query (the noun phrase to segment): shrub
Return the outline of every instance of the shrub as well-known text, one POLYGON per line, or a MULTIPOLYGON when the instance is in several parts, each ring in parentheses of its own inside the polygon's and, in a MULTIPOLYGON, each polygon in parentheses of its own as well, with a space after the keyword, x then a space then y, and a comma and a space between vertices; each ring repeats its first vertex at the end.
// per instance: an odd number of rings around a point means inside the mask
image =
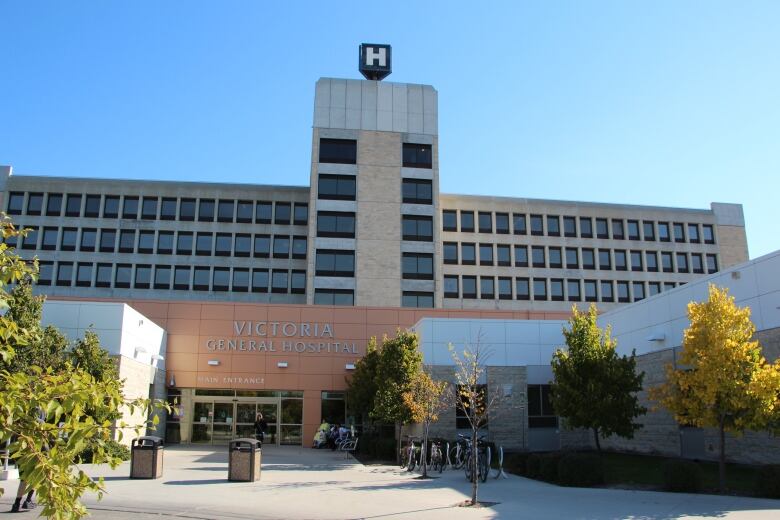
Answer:
POLYGON ((663 468, 663 473, 664 489, 668 491, 677 492, 697 492, 701 490, 702 486, 702 473, 699 465, 691 461, 676 459, 665 462, 663 468))
POLYGON ((561 457, 558 463, 558 481, 562 486, 587 487, 604 484, 604 468, 602 460, 597 454, 591 453, 570 453, 561 457))
POLYGON ((357 448, 358 454, 366 457, 372 460, 382 460, 395 462, 396 441, 393 437, 365 434, 359 437, 357 448))
POLYGON ((540 479, 550 482, 558 482, 558 464, 564 454, 557 452, 544 454, 541 459, 539 471, 539 475, 540 479))
MULTIPOLYGON (((126 446, 114 440, 110 440, 104 442, 104 450, 106 455, 118 457, 123 461, 127 461, 130 460, 130 449, 126 446)), ((84 463, 92 463, 93 461, 94 445, 90 445, 81 452, 78 456, 84 463)))
POLYGON ((505 471, 515 474, 524 476, 528 476, 527 461, 531 455, 526 452, 516 452, 512 453, 504 453, 504 467, 505 471))
POLYGON ((540 478, 541 474, 540 466, 541 467, 542 454, 536 453, 532 453, 527 457, 526 462, 526 476, 535 479, 540 478))
POLYGON ((757 488, 760 496, 770 498, 780 498, 780 465, 768 465, 760 468, 758 475, 758 484, 757 488))

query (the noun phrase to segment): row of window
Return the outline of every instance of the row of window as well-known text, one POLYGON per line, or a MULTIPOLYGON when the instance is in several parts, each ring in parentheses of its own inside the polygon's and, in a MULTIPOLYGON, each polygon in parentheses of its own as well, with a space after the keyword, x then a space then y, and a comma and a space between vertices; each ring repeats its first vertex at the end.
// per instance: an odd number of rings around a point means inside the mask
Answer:
MULTIPOLYGON (((319 155, 319 163, 356 164, 357 156, 357 141, 348 139, 338 139, 320 138, 319 155)), ((402 163, 404 167, 423 168, 432 169, 432 145, 411 143, 403 143, 402 148, 402 163)))
POLYGON ((530 234, 540 236, 558 236, 587 238, 654 241, 704 243, 715 244, 714 227, 708 224, 670 222, 660 222, 645 220, 594 218, 588 217, 530 214, 511 213, 512 228, 510 231, 510 213, 477 212, 477 226, 475 226, 475 211, 460 210, 460 225, 458 229, 458 212, 454 210, 443 210, 443 231, 453 231, 507 234, 511 233, 522 235, 530 234))
POLYGON ((718 271, 717 254, 709 254, 661 251, 581 248, 574 247, 530 246, 530 258, 528 246, 485 243, 467 243, 443 242, 443 263, 448 264, 477 265, 477 250, 479 254, 479 265, 551 268, 582 269, 598 269, 602 270, 695 273, 714 273, 718 271))
MULTIPOLYGON (((208 256, 262 257, 287 258, 307 258, 307 236, 300 236, 234 233, 184 232, 124 229, 68 228, 46 227, 40 228, 28 228, 27 236, 20 238, 22 249, 98 252, 146 253, 189 255, 208 256)), ((17 242, 16 238, 9 238, 8 244, 15 247, 17 242)))
MULTIPOLYGON (((328 237, 355 238, 356 217, 354 212, 317 211, 317 237, 328 237)), ((417 241, 433 241, 433 220, 431 216, 402 215, 402 240, 417 241)))
MULTIPOLYGON (((350 306, 354 305, 354 291, 345 289, 315 289, 314 298, 314 304, 321 305, 335 305, 350 306)), ((434 304, 434 296, 432 292, 426 292, 404 291, 402 294, 402 307, 433 308, 434 304)))
POLYGON ((675 287, 675 282, 659 282, 569 279, 546 278, 473 276, 444 275, 444 298, 519 300, 552 301, 624 302, 637 301, 675 287))
POLYGON ((276 293, 304 294, 306 285, 306 272, 302 270, 256 269, 182 265, 117 264, 107 263, 74 262, 52 262, 39 262, 40 268, 38 285, 116 288, 246 292, 265 293, 269 291, 276 293))
MULTIPOLYGON (((318 199, 356 201, 356 184, 357 180, 356 176, 352 175, 320 174, 318 178, 318 199)), ((433 194, 432 181, 423 179, 405 179, 402 179, 402 200, 404 203, 421 204, 432 204, 433 200, 433 194)))
POLYGON ((32 215, 63 216, 74 217, 139 219, 146 220, 171 220, 213 222, 227 222, 296 225, 308 225, 308 203, 301 203, 201 198, 178 198, 174 197, 102 195, 98 194, 69 194, 32 192, 10 192, 6 212, 11 215, 32 215))

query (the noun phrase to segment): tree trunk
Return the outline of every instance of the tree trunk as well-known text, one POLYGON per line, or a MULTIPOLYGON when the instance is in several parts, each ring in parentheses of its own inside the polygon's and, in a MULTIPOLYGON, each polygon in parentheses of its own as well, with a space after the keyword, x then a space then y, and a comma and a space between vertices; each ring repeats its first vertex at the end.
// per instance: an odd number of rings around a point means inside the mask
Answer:
POLYGON ((397 456, 396 464, 400 464, 401 456, 401 443, 403 423, 396 423, 397 439, 397 443, 396 458, 397 456))
POLYGON ((476 416, 472 425, 472 442, 471 459, 472 463, 471 467, 472 487, 472 495, 471 504, 472 506, 477 504, 478 488, 478 477, 477 473, 478 457, 477 435, 476 416))
POLYGON ((726 486, 726 479, 725 456, 725 433, 724 424, 722 419, 719 426, 720 442, 719 467, 719 489, 721 493, 725 492, 726 486))
POLYGON ((428 425, 427 421, 424 425, 423 438, 422 445, 421 449, 420 462, 422 466, 422 477, 427 478, 427 459, 426 455, 427 453, 428 431, 428 425))
POLYGON ((600 439, 599 438, 598 428, 593 428, 594 437, 596 446, 599 453, 601 453, 600 439))

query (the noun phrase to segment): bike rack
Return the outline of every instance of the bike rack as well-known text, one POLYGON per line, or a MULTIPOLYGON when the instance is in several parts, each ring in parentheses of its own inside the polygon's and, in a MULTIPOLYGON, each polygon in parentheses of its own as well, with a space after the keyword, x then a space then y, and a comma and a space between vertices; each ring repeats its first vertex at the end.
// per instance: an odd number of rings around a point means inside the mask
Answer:
POLYGON ((499 467, 496 472, 495 479, 503 478, 505 479, 509 477, 506 474, 503 469, 503 447, 500 445, 499 450, 498 461, 499 467))
POLYGON ((452 465, 449 452, 450 452, 450 446, 448 441, 446 444, 446 449, 445 451, 447 459, 447 467, 448 465, 451 470, 452 466, 452 465))

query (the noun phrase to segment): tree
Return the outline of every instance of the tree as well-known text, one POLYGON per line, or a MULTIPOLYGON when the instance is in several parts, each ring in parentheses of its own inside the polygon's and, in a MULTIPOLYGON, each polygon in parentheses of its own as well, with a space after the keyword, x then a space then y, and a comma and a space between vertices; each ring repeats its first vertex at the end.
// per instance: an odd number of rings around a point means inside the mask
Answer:
POLYGON ((554 381, 551 387, 551 399, 555 412, 566 420, 568 426, 574 428, 585 428, 592 431, 597 449, 601 451, 600 438, 614 434, 626 438, 632 438, 635 431, 643 426, 634 420, 647 412, 646 408, 639 405, 636 393, 641 390, 644 373, 637 373, 634 351, 630 356, 619 356, 616 351, 617 341, 611 338, 611 326, 603 330, 597 325, 598 310, 592 303, 587 312, 581 312, 573 305, 568 329, 564 327, 563 332, 568 349, 557 349, 553 357, 552 366, 554 381))
POLYGON ((426 458, 430 425, 438 420, 439 414, 449 409, 453 402, 451 388, 447 382, 433 380, 427 371, 421 370, 413 379, 409 390, 402 395, 407 407, 411 410, 411 417, 413 422, 422 424, 423 428, 422 454, 421 458, 422 474, 423 478, 427 478, 427 471, 426 458))
POLYGON ((376 338, 372 337, 367 345, 366 354, 356 362, 355 369, 347 380, 347 388, 346 401, 347 407, 351 414, 361 418, 361 422, 365 423, 374 408, 374 399, 377 392, 376 375, 379 359, 379 355, 376 343, 376 338))
POLYGON ((690 325, 684 332, 678 368, 670 364, 666 366, 667 382, 651 390, 651 396, 672 412, 677 422, 697 427, 710 427, 718 429, 720 440, 719 467, 719 483, 721 491, 725 490, 725 432, 741 435, 746 429, 763 429, 768 427, 779 404, 780 386, 780 364, 769 365, 761 354, 761 346, 753 338, 755 327, 751 321, 749 307, 739 308, 726 289, 710 284, 708 301, 704 302, 689 302, 687 310, 690 325))

